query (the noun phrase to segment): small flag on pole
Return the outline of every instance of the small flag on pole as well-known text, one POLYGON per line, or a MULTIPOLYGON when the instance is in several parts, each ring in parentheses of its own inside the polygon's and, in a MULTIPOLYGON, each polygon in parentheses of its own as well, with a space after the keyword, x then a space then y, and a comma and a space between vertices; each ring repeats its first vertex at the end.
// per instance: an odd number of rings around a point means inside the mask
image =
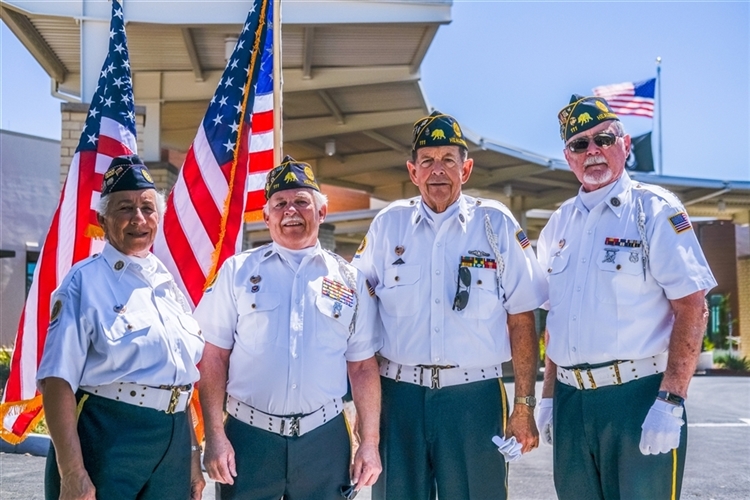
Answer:
POLYGON ((626 167, 629 171, 650 172, 654 172, 654 166, 651 142, 651 132, 631 138, 631 151, 626 161, 626 167))
POLYGON ((619 115, 635 115, 653 118, 654 110, 654 101, 656 78, 652 78, 641 82, 631 82, 595 87, 593 90, 594 95, 606 99, 612 110, 619 115))
POLYGON ((225 260, 241 250, 242 232, 249 180, 255 190, 260 189, 262 195, 266 171, 271 168, 273 160, 273 94, 272 73, 273 49, 271 32, 273 2, 269 0, 255 0, 230 58, 187 155, 175 185, 169 196, 162 231, 157 235, 153 251, 169 270, 194 307, 199 303, 205 288, 225 260))
POLYGON ((43 416, 41 396, 36 391, 36 374, 46 338, 49 321, 51 295, 73 264, 100 250, 103 245, 103 230, 98 226, 95 209, 99 201, 102 178, 113 157, 136 153, 136 133, 134 104, 130 66, 122 9, 118 0, 113 0, 108 51, 78 144, 68 172, 59 203, 43 245, 17 331, 9 377, 0 407, 0 437, 13 444, 23 441, 43 416))

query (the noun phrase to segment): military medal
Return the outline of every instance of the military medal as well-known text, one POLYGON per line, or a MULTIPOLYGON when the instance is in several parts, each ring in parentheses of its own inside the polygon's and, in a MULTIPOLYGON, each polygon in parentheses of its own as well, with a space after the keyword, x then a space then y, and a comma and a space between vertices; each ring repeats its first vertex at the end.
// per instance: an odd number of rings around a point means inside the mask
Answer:
POLYGON ((122 304, 118 304, 113 307, 114 312, 118 313, 119 314, 124 313, 126 309, 126 306, 122 304))
POLYGON ((260 288, 259 285, 253 285, 251 289, 251 292, 254 293, 258 292, 260 288))
POLYGON ((630 252, 629 262, 636 263, 639 261, 639 257, 637 252, 630 252))
POLYGON ((605 263, 615 263, 615 260, 616 254, 618 250, 605 249, 606 254, 602 262, 605 263))
POLYGON ((250 281, 251 283, 255 284, 259 283, 262 279, 261 276, 257 275, 253 275, 255 276, 251 276, 250 281))
POLYGON ((339 318, 341 314, 342 310, 342 306, 343 307, 341 302, 336 301, 333 306, 333 317, 335 318, 339 318))
POLYGON ((114 269, 118 271, 123 269, 124 265, 124 262, 120 260, 118 260, 114 265, 114 269))

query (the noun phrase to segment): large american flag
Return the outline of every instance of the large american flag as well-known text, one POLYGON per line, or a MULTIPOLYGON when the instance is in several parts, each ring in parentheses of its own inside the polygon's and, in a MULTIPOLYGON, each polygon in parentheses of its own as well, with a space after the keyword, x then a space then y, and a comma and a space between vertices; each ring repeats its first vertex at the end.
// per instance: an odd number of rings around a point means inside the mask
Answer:
POLYGON ((200 301, 205 287, 213 278, 220 264, 241 249, 243 220, 246 209, 255 210, 262 207, 265 174, 273 165, 273 90, 272 0, 255 0, 209 106, 186 157, 176 183, 168 199, 163 228, 157 236, 153 250, 174 276, 193 306, 200 301))
POLYGON ((653 118, 654 110, 654 99, 656 78, 637 82, 629 82, 595 87, 593 90, 594 95, 605 98, 613 111, 619 115, 636 115, 649 117, 653 118))
POLYGON ((136 153, 136 133, 132 83, 122 8, 117 0, 113 0, 109 39, 109 49, 77 148, 70 166, 59 203, 43 245, 34 274, 30 291, 19 323, 11 364, 11 370, 0 407, 0 437, 11 443, 21 442, 42 417, 41 396, 37 394, 35 380, 46 337, 49 320, 51 295, 73 264, 99 251, 103 245, 103 233, 97 222, 95 208, 98 204, 103 175, 114 156, 136 153))

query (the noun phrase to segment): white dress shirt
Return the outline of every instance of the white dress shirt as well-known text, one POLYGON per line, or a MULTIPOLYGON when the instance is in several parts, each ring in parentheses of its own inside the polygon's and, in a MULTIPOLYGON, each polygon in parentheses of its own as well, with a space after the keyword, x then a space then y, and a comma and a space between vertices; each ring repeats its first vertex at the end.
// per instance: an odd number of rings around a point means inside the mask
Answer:
POLYGON ((379 347, 378 325, 374 300, 368 293, 364 280, 354 267, 344 264, 356 282, 356 293, 351 289, 349 280, 338 259, 318 245, 302 259, 298 266, 285 260, 283 249, 273 243, 235 255, 224 263, 214 283, 206 291, 194 314, 203 330, 207 341, 222 349, 230 349, 227 394, 261 411, 275 415, 309 414, 336 398, 341 398, 347 391, 347 361, 361 361, 372 357, 379 347), (356 312, 354 331, 350 331, 356 312))
POLYGON ((376 216, 353 261, 375 289, 384 330, 384 344, 380 354, 391 361, 406 365, 445 365, 467 368, 483 368, 497 365, 511 359, 506 315, 532 311, 547 300, 546 282, 528 240, 508 209, 499 202, 462 195, 446 212, 450 215, 437 226, 419 197, 392 203, 376 216), (453 310, 460 266, 468 267, 471 274, 468 302, 463 310, 453 310), (488 217, 504 267, 502 278, 498 284, 496 268, 500 264, 488 238, 485 217, 488 217))
POLYGON ((139 266, 140 259, 131 259, 107 243, 100 254, 81 261, 72 268, 52 297, 52 312, 44 351, 37 375, 38 381, 48 377, 58 377, 67 381, 75 393, 79 386, 96 386, 119 382, 130 382, 155 387, 162 385, 179 386, 196 382, 200 378, 196 366, 202 355, 204 343, 198 324, 191 316, 188 302, 177 287, 171 275, 155 256, 150 255, 139 266))
POLYGON ((556 364, 566 367, 587 363, 595 364, 618 360, 641 359, 667 351, 674 318, 670 302, 698 291, 706 292, 717 285, 682 205, 673 194, 657 186, 633 182, 625 172, 621 178, 612 186, 606 197, 589 211, 579 195, 565 202, 552 216, 540 236, 537 248, 540 264, 547 272, 549 295, 547 323, 550 340, 545 352, 556 364), (649 252, 648 264, 644 270, 645 248, 638 222, 640 212, 645 216, 644 229, 649 252))

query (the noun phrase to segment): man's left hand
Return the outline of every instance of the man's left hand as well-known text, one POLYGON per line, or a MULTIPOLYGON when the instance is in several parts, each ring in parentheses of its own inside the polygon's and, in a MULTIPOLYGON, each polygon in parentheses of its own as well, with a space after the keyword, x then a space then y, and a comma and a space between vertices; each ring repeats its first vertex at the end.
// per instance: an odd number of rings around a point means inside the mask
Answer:
POLYGON ((512 436, 522 445, 522 453, 527 453, 539 446, 539 435, 534 418, 534 414, 533 409, 525 405, 520 405, 516 404, 509 419, 505 432, 506 439, 512 436))
POLYGON ((639 445, 640 450, 643 455, 666 453, 679 446, 681 429, 684 424, 683 416, 684 408, 662 400, 657 399, 650 409, 642 425, 642 433, 639 445))
POLYGON ((358 448, 352 465, 350 469, 350 475, 352 482, 357 485, 355 489, 359 490, 364 487, 373 485, 378 478, 382 470, 381 462, 377 445, 370 443, 362 443, 358 448))

